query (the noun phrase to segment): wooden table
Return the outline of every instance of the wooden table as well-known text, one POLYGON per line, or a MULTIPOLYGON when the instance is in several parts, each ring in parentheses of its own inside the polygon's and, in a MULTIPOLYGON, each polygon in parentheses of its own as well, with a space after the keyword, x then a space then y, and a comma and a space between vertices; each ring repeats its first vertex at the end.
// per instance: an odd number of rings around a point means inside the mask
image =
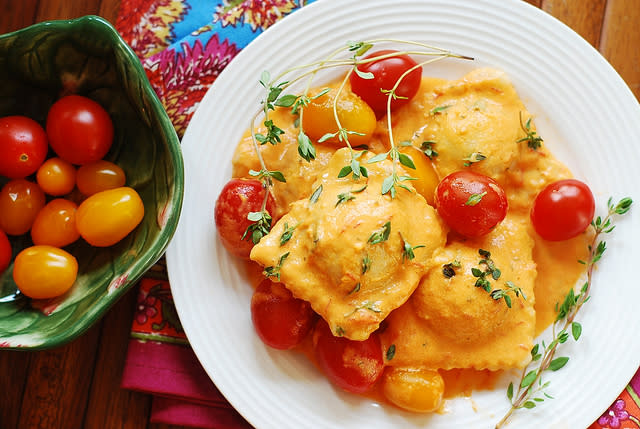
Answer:
MULTIPOLYGON (((52 350, 32 352, 0 351, 0 429, 60 428, 130 428, 167 429, 166 425, 148 423, 151 404, 151 396, 124 390, 119 388, 136 296, 132 290, 112 308, 103 319, 86 333, 71 343, 52 350)), ((640 0, 526 0, 561 20, 580 34, 606 57, 625 80, 636 96, 640 99, 640 0)), ((0 34, 44 20, 76 17, 88 14, 98 14, 115 23, 120 0, 0 0, 0 34)))

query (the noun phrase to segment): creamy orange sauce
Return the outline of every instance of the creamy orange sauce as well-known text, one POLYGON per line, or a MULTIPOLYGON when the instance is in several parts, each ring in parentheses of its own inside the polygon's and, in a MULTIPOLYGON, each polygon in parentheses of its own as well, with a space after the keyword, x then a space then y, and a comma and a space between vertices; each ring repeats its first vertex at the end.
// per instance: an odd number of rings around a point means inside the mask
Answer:
MULTIPOLYGON (((577 261, 587 259, 588 232, 566 242, 546 242, 536 235, 528 216, 533 199, 548 183, 571 177, 571 172, 546 149, 546 144, 534 151, 518 140, 525 135, 520 121, 531 117, 503 71, 479 68, 455 82, 424 77, 418 94, 405 106, 392 114, 395 142, 408 141, 418 149, 423 141, 434 141, 439 155, 432 160, 437 178, 467 168, 494 178, 506 191, 510 209, 506 220, 481 239, 463 240, 449 233, 430 204, 432 195, 419 195, 424 189, 416 185, 414 193, 401 190, 393 200, 379 195, 380 184, 391 168, 388 161, 366 165, 371 172, 365 190, 349 178, 337 179, 339 169, 348 163, 349 154, 335 145, 315 144, 318 158, 310 163, 298 156, 294 116, 280 108, 270 116, 285 132, 279 145, 259 147, 269 169, 283 172, 288 183, 275 183, 273 190, 280 220, 252 251, 251 258, 258 263, 246 268, 252 285, 259 283, 261 266, 275 266, 285 250, 290 254, 281 268, 281 280, 296 297, 309 301, 316 312, 328 322, 334 333, 356 340, 366 339, 384 320, 387 327, 381 334, 384 351, 393 344, 397 352, 387 366, 437 369, 445 380, 445 397, 468 396, 475 390, 492 389, 503 370, 526 366, 535 337, 555 321, 556 307, 584 274, 584 266, 577 261), (510 279, 524 290, 528 299, 515 298, 511 309, 474 286, 470 270, 478 262, 477 248, 488 249, 504 274, 499 283, 510 279), (387 243, 376 248, 366 244, 371 234, 392 219, 394 231, 387 243), (426 246, 416 250, 416 259, 407 265, 400 260, 401 239, 426 246), (441 265, 459 258, 464 268, 452 279, 443 279, 441 265), (335 195, 358 189, 358 197, 347 204, 336 205, 335 195), (278 243, 284 228, 296 225, 296 233, 284 247, 278 243), (376 271, 363 274, 361 263, 365 257, 375 261, 376 271), (465 158, 480 151, 487 159, 465 166, 465 158), (322 184, 323 194, 311 204, 309 195, 322 184), (364 304, 373 305, 374 311, 366 311, 364 304), (359 294, 350 293, 357 287, 359 294)), ((233 158, 233 177, 248 177, 249 170, 261 170, 248 132, 238 145, 233 158)), ((368 146, 373 153, 389 149, 386 117, 379 120, 368 146)), ((295 348, 314 360, 310 340, 295 348)), ((378 387, 366 396, 383 402, 384 396, 378 387)))

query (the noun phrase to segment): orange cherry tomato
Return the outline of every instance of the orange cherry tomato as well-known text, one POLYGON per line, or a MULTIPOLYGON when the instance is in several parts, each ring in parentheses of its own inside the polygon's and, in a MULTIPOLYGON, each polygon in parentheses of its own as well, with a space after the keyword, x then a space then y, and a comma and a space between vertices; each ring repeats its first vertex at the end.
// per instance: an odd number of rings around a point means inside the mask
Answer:
POLYGON ((141 222, 144 216, 144 205, 138 193, 130 187, 119 187, 94 194, 82 202, 78 208, 76 215, 76 226, 79 233, 89 244, 99 247, 111 246, 124 238, 141 222))
POLYGON ((383 393, 388 400, 400 408, 419 413, 433 412, 438 410, 442 404, 445 384, 443 378, 437 371, 419 368, 403 368, 389 367, 384 373, 382 380, 382 385, 383 393))
POLYGON ((76 217, 77 205, 73 202, 62 198, 58 198, 51 201, 40 210, 35 219, 31 229, 31 236, 35 245, 49 245, 57 247, 63 247, 76 241, 80 236, 76 227, 76 217))
POLYGON ((124 186, 126 181, 126 177, 124 171, 117 165, 111 162, 104 160, 100 160, 95 162, 80 166, 77 173, 77 187, 83 195, 89 196, 101 191, 112 189, 124 186))
POLYGON ((61 196, 69 193, 74 189, 76 180, 76 169, 72 164, 57 157, 53 157, 45 161, 40 167, 37 172, 36 177, 37 182, 43 191, 47 194, 54 196, 61 196))
POLYGON ((37 214, 45 204, 45 194, 36 183, 31 182, 24 179, 15 179, 6 183, 0 191, 0 227, 7 235, 21 235, 29 231, 37 214))
POLYGON ((76 258, 64 250, 52 246, 42 245, 36 245, 22 250, 15 258, 13 270, 13 277, 16 284, 23 294, 35 299, 43 299, 56 297, 66 292, 73 284, 77 278, 78 264, 76 258))

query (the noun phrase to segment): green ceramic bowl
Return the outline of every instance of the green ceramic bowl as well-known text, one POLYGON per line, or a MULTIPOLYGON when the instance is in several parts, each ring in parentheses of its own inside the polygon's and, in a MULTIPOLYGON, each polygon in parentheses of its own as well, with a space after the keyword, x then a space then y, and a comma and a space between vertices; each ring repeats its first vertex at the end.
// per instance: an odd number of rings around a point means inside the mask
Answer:
MULTIPOLYGON (((19 293, 12 278, 12 264, 0 277, 0 348, 41 349, 59 345, 80 335, 101 317, 162 255, 176 228, 182 203, 183 189, 183 166, 178 137, 167 115, 155 94, 137 57, 108 22, 95 15, 72 20, 41 23, 0 37, 0 115, 27 115, 44 125, 48 109, 62 94, 75 93, 97 100, 110 114, 114 124, 115 136, 113 145, 105 158, 122 166, 127 176, 127 185, 136 189, 144 202, 145 215, 141 224, 121 242, 109 248, 93 248, 82 240, 64 248, 78 258, 79 274, 74 286, 63 296, 49 300, 32 300, 19 293)), ((14 256, 23 248, 31 245, 29 234, 11 238, 14 256)), ((0 187, 8 180, 0 178, 0 187)))

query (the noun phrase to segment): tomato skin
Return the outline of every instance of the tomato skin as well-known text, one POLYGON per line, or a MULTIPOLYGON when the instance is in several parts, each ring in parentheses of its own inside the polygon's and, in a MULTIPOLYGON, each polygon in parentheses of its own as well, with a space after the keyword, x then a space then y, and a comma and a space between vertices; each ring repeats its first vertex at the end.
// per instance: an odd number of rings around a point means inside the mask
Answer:
POLYGON ((42 126, 35 121, 27 117, 21 116, 7 116, 0 119, 0 175, 13 179, 22 178, 33 174, 44 161, 48 151, 48 143, 46 134, 42 126))
POLYGON ((423 413, 438 411, 442 403, 445 385, 443 378, 437 371, 418 368, 414 369, 389 367, 385 371, 382 383, 382 391, 385 396, 390 402, 403 409, 414 412, 423 413))
MULTIPOLYGON (((408 55, 398 55, 359 65, 358 70, 365 73, 369 72, 373 74, 373 79, 365 79, 353 72, 350 77, 352 91, 361 97, 375 112, 378 117, 384 116, 387 111, 387 105, 388 95, 381 90, 392 90, 396 82, 407 70, 418 64, 408 55)), ((422 68, 418 67, 403 78, 395 92, 397 96, 404 97, 391 100, 391 111, 407 103, 417 92, 420 86, 422 73, 422 68)), ((394 50, 381 50, 370 54, 363 59, 373 58, 399 52, 394 50)))
POLYGON ((54 157, 47 160, 41 165, 37 171, 36 178, 37 182, 42 190, 47 194, 53 196, 60 196, 68 194, 74 189, 76 181, 76 168, 70 163, 57 157, 54 157))
POLYGON ((13 179, 5 184, 0 191, 0 227, 6 234, 15 236, 24 234, 29 231, 38 213, 45 204, 45 195, 38 185, 25 179, 13 179))
POLYGON ((313 342, 316 359, 319 365, 331 382, 344 390, 354 393, 366 393, 382 375, 384 368, 380 338, 376 332, 372 333, 366 341, 356 341, 343 337, 334 337, 327 323, 323 320, 319 320, 315 328, 313 336, 313 342))
MULTIPOLYGON (((260 212, 266 191, 259 180, 251 179, 231 179, 223 188, 216 202, 214 210, 214 220, 222 243, 230 253, 243 259, 249 259, 249 255, 254 244, 250 233, 246 235, 244 241, 242 238, 246 230, 253 222, 247 219, 248 212, 260 212)), ((273 198, 269 195, 265 209, 273 216, 275 205, 273 198)), ((272 224, 276 222, 274 218, 272 224)))
POLYGON ((58 198, 50 201, 39 211, 35 219, 31 228, 31 233, 32 241, 37 245, 48 245, 56 247, 64 247, 76 241, 80 236, 76 227, 76 219, 77 205, 73 202, 62 198, 58 198))
POLYGON ((468 170, 462 170, 450 174, 441 181, 436 189, 435 203, 439 214, 451 229, 464 236, 472 238, 484 235, 491 231, 507 214, 508 204, 505 192, 495 180, 481 174, 468 170), (475 205, 468 205, 469 199, 472 195, 479 195, 487 192, 475 205))
POLYGON ((144 216, 144 204, 136 191, 129 187, 121 187, 96 193, 83 201, 78 208, 76 214, 76 227, 82 238, 93 246, 100 247, 110 246, 120 241, 138 226, 144 216))
POLYGON ((586 230, 592 221, 595 213, 595 200, 589 187, 581 181, 573 179, 566 179, 549 184, 539 193, 534 201, 530 215, 534 228, 541 237, 549 241, 560 241, 572 238, 580 234, 586 230))
POLYGON ((46 131, 51 147, 59 157, 73 164, 80 165, 100 160, 106 155, 112 145, 114 132, 113 124, 109 115, 101 105, 87 97, 76 95, 70 95, 61 98, 53 104, 48 113, 46 123, 46 131))
POLYGON ((56 297, 64 293, 73 285, 77 276, 78 266, 76 258, 64 250, 52 246, 36 245, 25 249, 18 253, 14 262, 13 277, 16 284, 23 294, 35 299, 43 299, 56 297))
POLYGON ((88 196, 106 190, 124 186, 126 182, 126 177, 124 171, 117 165, 109 161, 103 160, 98 161, 86 164, 79 167, 77 173, 77 186, 79 190, 83 195, 88 196))
MULTIPOLYGON (((336 110, 341 126, 346 129, 357 134, 348 134, 349 143, 353 146, 368 144, 376 128, 376 117, 374 112, 365 101, 352 92, 345 91, 340 94, 336 106, 336 110)), ((337 90, 334 89, 319 97, 313 98, 304 109, 302 117, 302 124, 309 137, 317 141, 329 133, 336 133, 338 129, 334 114, 333 107, 337 90)), ((332 144, 345 147, 346 142, 340 140, 339 136, 335 136, 323 141, 323 144, 332 144)))
POLYGON ((0 274, 1 276, 10 264, 12 256, 12 248, 7 236, 1 229, 0 231, 0 274))
POLYGON ((264 343, 271 347, 282 350, 290 349, 296 346, 305 338, 312 328, 315 314, 311 308, 310 304, 306 301, 295 298, 289 290, 281 283, 275 283, 268 279, 264 279, 256 288, 252 297, 251 306, 252 322, 258 335, 264 343))

